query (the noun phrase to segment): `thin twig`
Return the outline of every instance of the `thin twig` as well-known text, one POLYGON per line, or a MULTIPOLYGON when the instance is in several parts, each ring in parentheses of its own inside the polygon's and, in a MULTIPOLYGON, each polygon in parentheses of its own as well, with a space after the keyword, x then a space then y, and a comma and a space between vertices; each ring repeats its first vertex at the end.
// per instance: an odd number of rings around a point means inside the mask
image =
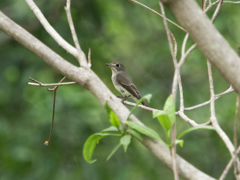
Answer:
POLYGON ((46 140, 44 144, 46 145, 44 146, 49 146, 50 144, 52 135, 54 123, 55 109, 56 95, 56 88, 54 91, 53 107, 52 117, 52 121, 49 137, 47 141, 46 140))
MULTIPOLYGON (((152 111, 156 110, 159 111, 163 111, 161 110, 160 110, 149 107, 139 104, 137 107, 147 110, 152 112, 152 111)), ((137 104, 135 103, 124 100, 123 103, 131 106, 135 106, 137 104)), ((118 99, 122 101, 121 97, 120 99, 119 97, 118 99)))
POLYGON ((181 52, 181 56, 183 56, 185 54, 186 44, 189 37, 189 33, 187 33, 184 38, 182 45, 181 52))
MULTIPOLYGON (((180 74, 180 69, 177 68, 176 52, 175 54, 174 51, 173 46, 171 38, 172 36, 175 41, 175 39, 168 27, 167 22, 163 5, 161 1, 159 0, 159 3, 163 18, 164 24, 166 31, 170 48, 170 49, 172 56, 174 64, 175 70, 174 78, 172 88, 172 95, 175 102, 176 102, 177 84, 177 80, 179 72, 180 74)), ((177 165, 176 156, 176 144, 174 143, 176 138, 176 121, 175 121, 172 127, 171 140, 172 144, 173 142, 172 151, 172 160, 173 166, 174 178, 175 180, 179 180, 177 165)))
POLYGON ((218 123, 215 113, 215 106, 214 108, 215 103, 215 99, 214 88, 212 75, 211 64, 209 60, 207 60, 208 74, 209 78, 210 96, 210 111, 211 115, 210 120, 213 126, 214 128, 215 126, 216 131, 225 144, 229 151, 232 157, 234 157, 234 151, 235 149, 229 138, 226 134, 221 128, 218 123))
POLYGON ((81 50, 79 42, 77 36, 73 22, 70 9, 71 1, 72 0, 67 0, 66 3, 65 9, 67 16, 69 24, 69 25, 72 35, 75 46, 77 49, 78 50, 80 51, 81 50))
MULTIPOLYGON (((55 91, 59 86, 60 85, 56 85, 55 87, 51 89, 49 88, 48 87, 48 91, 55 91)), ((59 82, 58 84, 61 84, 67 77, 65 75, 59 82)))
POLYGON ((210 108, 211 118, 216 118, 215 113, 215 106, 214 108, 215 104, 215 97, 214 88, 212 75, 211 64, 209 60, 207 60, 208 73, 209 79, 210 96, 210 108))
POLYGON ((207 1, 208 0, 205 0, 203 4, 203 8, 201 9, 205 10, 206 9, 207 1))
POLYGON ((186 58, 190 53, 190 51, 191 53, 193 49, 194 50, 197 46, 196 42, 195 44, 194 44, 188 49, 186 53, 184 53, 184 56, 183 54, 178 64, 179 69, 183 64, 184 63, 186 58))
MULTIPOLYGON (((130 1, 140 5, 145 8, 160 16, 161 17, 163 17, 163 15, 159 13, 145 5, 135 0, 128 0, 130 1)), ((187 32, 184 28, 170 20, 166 18, 167 21, 176 26, 180 29, 186 32, 187 32)))
MULTIPOLYGON (((54 91, 53 107, 52 117, 52 121, 49 137, 47 142, 46 140, 44 144, 47 146, 51 145, 50 144, 53 130, 54 123, 55 111, 56 96, 56 93, 59 86, 56 86, 52 89, 47 89, 50 91, 54 91)), ((59 83, 63 82, 66 78, 66 76, 62 78, 59 83)))
POLYGON ((210 111, 211 115, 210 120, 213 126, 214 128, 215 126, 216 131, 223 141, 227 147, 229 151, 233 158, 234 147, 229 138, 219 125, 215 114, 214 99, 215 101, 214 95, 215 97, 214 92, 213 80, 212 75, 211 64, 207 59, 208 70, 209 84, 211 98, 210 96, 210 111))
POLYGON ((218 123, 215 113, 215 106, 214 108, 215 102, 215 98, 213 80, 212 76, 211 65, 210 61, 207 60, 208 73, 209 79, 210 97, 210 111, 211 115, 210 120, 213 126, 215 127, 216 131, 218 134, 220 136, 227 147, 231 155, 233 156, 234 148, 234 147, 229 138, 226 134, 221 128, 218 123))
POLYGON ((221 9, 223 2, 223 0, 219 0, 218 6, 217 7, 215 11, 211 20, 211 21, 213 24, 216 19, 221 9))
MULTIPOLYGON (((197 105, 189 107, 185 107, 184 110, 192 110, 206 105, 210 103, 212 101, 210 100, 208 101, 207 101, 197 105)), ((229 93, 234 91, 234 90, 231 85, 227 90, 223 92, 216 95, 215 96, 215 100, 216 100, 222 96, 229 93)))
POLYGON ((169 32, 174 44, 173 57, 174 67, 177 68, 177 58, 176 60, 177 54, 177 43, 175 38, 172 32, 169 30, 169 32))
POLYGON ((210 123, 212 122, 208 121, 205 123, 201 124, 197 124, 196 122, 185 115, 184 112, 180 111, 179 111, 175 113, 177 114, 175 115, 178 115, 185 121, 194 127, 198 127, 208 125, 212 124, 210 123))
POLYGON ((179 72, 178 77, 179 90, 180 98, 180 111, 182 111, 183 113, 184 109, 184 104, 183 89, 182 87, 181 76, 179 72))
POLYGON ((28 78, 34 82, 36 83, 28 82, 29 85, 43 87, 52 86, 56 86, 69 85, 76 84, 76 82, 72 82, 58 83, 54 83, 44 84, 30 77, 28 78))
POLYGON ((237 149, 235 154, 234 157, 231 158, 231 159, 225 168, 220 177, 219 180, 224 180, 232 165, 236 160, 238 155, 239 155, 240 151, 240 147, 239 145, 238 149, 237 149))

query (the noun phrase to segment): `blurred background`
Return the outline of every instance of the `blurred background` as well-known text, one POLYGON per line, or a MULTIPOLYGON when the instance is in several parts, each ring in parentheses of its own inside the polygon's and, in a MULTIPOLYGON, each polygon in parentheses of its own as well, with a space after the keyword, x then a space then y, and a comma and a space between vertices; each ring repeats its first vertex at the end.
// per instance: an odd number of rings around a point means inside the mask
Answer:
MULTIPOLYGON (((105 110, 90 92, 77 85, 61 86, 57 92, 57 97, 54 129, 51 143, 49 147, 44 146, 44 141, 48 139, 51 124, 53 93, 42 87, 28 86, 29 76, 44 83, 58 82, 63 76, 45 63, 41 59, 0 30, 0 180, 22 179, 27 180, 39 179, 44 180, 73 180, 77 179, 86 180, 108 180, 137 179, 141 180, 158 179, 173 179, 173 173, 160 161, 137 141, 133 140, 126 154, 121 147, 109 161, 105 160, 119 140, 117 137, 106 137, 102 139, 95 150, 93 157, 99 160, 93 164, 87 164, 83 158, 82 153, 84 143, 91 134, 96 133, 110 126, 105 110)), ((119 95, 112 84, 111 79, 111 70, 104 64, 116 61, 124 63, 130 76, 142 95, 150 93, 154 96, 149 105, 154 108, 162 109, 166 99, 171 92, 171 88, 174 69, 162 18, 138 5, 126 0, 90 0, 72 0, 71 10, 78 37, 83 50, 86 54, 90 46, 92 50, 92 69, 115 95, 119 95)), ((183 136, 185 146, 177 148, 178 154, 199 169, 213 177, 218 178, 230 159, 230 155, 224 143, 214 131, 199 130, 183 136)), ((202 53, 197 49, 190 54, 181 70, 185 106, 189 107, 209 100, 209 87, 206 60, 202 53)), ((0 0, 0 7, 1 11, 68 61, 78 66, 78 62, 55 42, 47 33, 24 1, 14 0, 10 1, 0 0)), ((240 46, 240 5, 234 4, 224 4, 216 21, 215 26, 235 50, 240 46)), ((35 1, 50 23, 65 40, 74 45, 64 9, 65 0, 44 0, 35 1)), ((216 101, 216 112, 220 125, 230 138, 233 139, 233 134, 236 94, 233 92, 222 97, 216 101)), ((156 119, 152 119, 149 113, 141 109, 137 109, 134 114, 147 125, 155 130, 165 139, 162 128, 156 119)), ((185 113, 199 124, 208 121, 210 115, 209 110, 209 105, 185 113)), ((216 94, 222 92, 230 86, 213 66, 213 75, 216 94)), ((178 60, 180 56, 181 46, 185 33, 169 23, 171 30, 175 36, 178 43, 178 60)), ((177 116, 177 133, 192 127, 177 116)), ((141 2, 159 12, 158 1, 141 0, 141 2)), ((178 22, 166 7, 166 14, 169 19, 178 22)), ((234 179, 232 168, 226 179, 234 179)), ((186 47, 192 46, 193 42, 189 40, 186 47)), ((216 6, 207 15, 211 17, 216 6)))

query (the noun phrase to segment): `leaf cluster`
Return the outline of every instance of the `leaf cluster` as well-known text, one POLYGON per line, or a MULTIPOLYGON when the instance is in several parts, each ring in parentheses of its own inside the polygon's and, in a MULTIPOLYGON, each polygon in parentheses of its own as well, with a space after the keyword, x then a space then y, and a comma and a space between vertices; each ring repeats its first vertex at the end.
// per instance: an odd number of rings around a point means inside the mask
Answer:
POLYGON ((165 103, 162 111, 157 110, 153 111, 153 118, 157 118, 160 124, 163 128, 166 134, 167 142, 163 141, 159 134, 157 132, 150 128, 141 124, 135 122, 129 121, 129 117, 132 115, 136 108, 139 104, 147 98, 148 103, 153 95, 149 94, 141 98, 132 109, 129 114, 127 119, 121 125, 121 122, 117 116, 106 102, 106 108, 109 120, 112 126, 108 128, 103 130, 99 133, 96 133, 90 136, 86 141, 84 145, 83 152, 84 159, 89 163, 93 163, 97 160, 92 158, 93 153, 96 146, 103 137, 110 136, 115 136, 120 137, 118 144, 114 147, 107 158, 108 161, 116 151, 122 146, 125 152, 127 152, 127 149, 131 142, 132 136, 140 141, 144 141, 142 135, 161 141, 167 146, 171 149, 174 144, 179 144, 182 148, 184 143, 182 136, 192 131, 200 129, 204 129, 215 130, 215 128, 211 126, 204 126, 194 127, 186 130, 180 133, 176 138, 174 142, 171 142, 171 132, 173 125, 176 121, 175 114, 175 103, 171 94, 168 98, 165 103))

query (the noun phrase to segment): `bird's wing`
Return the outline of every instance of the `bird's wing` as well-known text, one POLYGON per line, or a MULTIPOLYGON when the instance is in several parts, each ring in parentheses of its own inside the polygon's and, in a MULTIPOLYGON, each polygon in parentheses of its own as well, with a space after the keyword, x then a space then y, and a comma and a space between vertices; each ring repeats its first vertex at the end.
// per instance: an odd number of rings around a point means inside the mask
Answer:
POLYGON ((126 73, 127 72, 121 72, 123 73, 119 73, 116 78, 118 83, 121 85, 135 97, 138 99, 142 99, 140 98, 142 97, 140 93, 136 87, 126 73))

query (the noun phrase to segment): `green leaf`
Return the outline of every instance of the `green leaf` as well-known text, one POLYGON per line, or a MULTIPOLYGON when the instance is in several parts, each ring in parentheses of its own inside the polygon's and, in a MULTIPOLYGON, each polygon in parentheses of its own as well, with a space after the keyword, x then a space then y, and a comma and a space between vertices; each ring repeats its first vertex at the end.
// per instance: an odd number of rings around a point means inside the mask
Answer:
POLYGON ((120 148, 122 144, 120 143, 118 143, 113 149, 107 158, 107 161, 111 158, 114 153, 120 148))
POLYGON ((141 141, 143 140, 142 136, 140 135, 142 134, 140 134, 136 131, 132 129, 128 129, 127 132, 128 133, 129 133, 141 141))
POLYGON ((117 133, 116 132, 118 133, 119 132, 118 128, 117 128, 114 126, 110 126, 110 127, 105 129, 100 132, 103 133, 115 133, 113 132, 117 133))
POLYGON ((175 102, 171 94, 167 99, 164 106, 163 111, 168 115, 171 122, 171 125, 173 125, 175 121, 175 102))
POLYGON ((109 106, 107 102, 106 101, 106 106, 108 117, 110 121, 110 123, 114 126, 119 129, 119 127, 121 123, 117 116, 109 106))
POLYGON ((125 125, 126 124, 133 129, 134 129, 143 134, 154 139, 156 139, 162 141, 162 140, 158 134, 153 130, 147 127, 134 122, 128 121, 124 121, 125 125))
POLYGON ((184 131, 178 135, 176 139, 179 139, 180 138, 187 133, 188 133, 195 130, 202 129, 214 130, 216 129, 212 126, 201 126, 199 127, 193 127, 189 129, 184 131))
POLYGON ((131 140, 131 135, 128 135, 128 134, 124 136, 120 139, 120 142, 123 146, 125 152, 126 152, 129 144, 130 144, 131 140))
POLYGON ((164 129, 166 133, 167 134, 170 129, 171 129, 172 125, 170 120, 169 117, 165 112, 161 111, 154 110, 153 113, 153 118, 157 117, 157 118, 159 122, 162 126, 164 129))
POLYGON ((176 146, 178 143, 182 148, 183 146, 184 141, 182 140, 178 140, 180 139, 176 140, 175 141, 176 146))
POLYGON ((99 140, 106 136, 113 135, 111 134, 107 134, 97 133, 92 135, 86 140, 86 141, 84 145, 83 152, 84 159, 90 164, 94 163, 96 160, 97 159, 93 160, 92 161, 92 156, 95 148, 96 146, 99 142, 99 140))
POLYGON ((152 99, 152 94, 148 94, 143 97, 143 98, 147 100, 149 104, 150 102, 151 97, 152 99))
POLYGON ((135 110, 139 104, 141 104, 146 98, 148 102, 149 103, 152 96, 151 94, 146 94, 148 95, 143 96, 136 104, 132 109, 130 112, 130 113, 127 119, 128 120, 131 115, 135 110))

